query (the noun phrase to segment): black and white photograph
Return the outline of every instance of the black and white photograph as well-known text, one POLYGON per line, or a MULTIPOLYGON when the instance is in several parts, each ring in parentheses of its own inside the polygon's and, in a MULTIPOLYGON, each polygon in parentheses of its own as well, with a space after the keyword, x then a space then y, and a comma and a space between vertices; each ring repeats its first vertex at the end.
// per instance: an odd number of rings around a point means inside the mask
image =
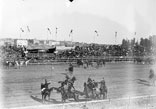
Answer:
POLYGON ((0 0, 0 109, 156 109, 156 11, 156 0, 0 0))

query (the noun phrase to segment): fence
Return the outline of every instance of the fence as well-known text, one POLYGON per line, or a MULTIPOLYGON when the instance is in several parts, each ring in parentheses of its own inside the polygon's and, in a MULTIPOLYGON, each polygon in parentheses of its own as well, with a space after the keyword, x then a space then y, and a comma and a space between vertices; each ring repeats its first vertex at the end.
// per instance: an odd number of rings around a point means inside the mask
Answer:
POLYGON ((147 95, 145 96, 141 96, 129 97, 113 99, 99 100, 89 101, 75 102, 60 104, 41 105, 37 106, 20 107, 19 109, 44 109, 42 108, 49 109, 156 109, 156 95, 147 95))

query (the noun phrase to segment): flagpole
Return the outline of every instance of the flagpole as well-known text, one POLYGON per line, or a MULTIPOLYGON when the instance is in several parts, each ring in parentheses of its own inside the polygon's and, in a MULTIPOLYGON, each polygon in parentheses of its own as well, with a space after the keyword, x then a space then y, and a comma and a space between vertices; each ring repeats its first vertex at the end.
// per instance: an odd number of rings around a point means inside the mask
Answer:
POLYGON ((20 27, 21 32, 20 33, 20 40, 22 36, 22 32, 23 32, 25 31, 21 28, 20 27))
POLYGON ((93 38, 94 38, 93 40, 94 45, 95 44, 95 34, 93 38))
POLYGON ((71 36, 71 44, 73 44, 73 30, 71 29, 69 36, 70 38, 71 36))
MULTIPOLYGON (((94 38, 93 41, 94 45, 95 43, 95 36, 96 34, 95 34, 93 38, 94 38)), ((96 33, 96 30, 94 32, 96 33)))
POLYGON ((30 36, 30 30, 28 25, 27 28, 27 37, 31 38, 30 37, 29 34, 30 36))
POLYGON ((55 40, 57 41, 57 31, 58 28, 56 26, 56 33, 55 36, 56 34, 55 38, 56 38, 55 40))
POLYGON ((94 44, 95 42, 95 35, 99 36, 98 35, 98 34, 97 30, 93 31, 97 34, 94 35, 94 44))
POLYGON ((21 38, 21 29, 20 31, 20 40, 21 38))
POLYGON ((46 44, 48 40, 48 27, 47 29, 47 33, 46 44))
POLYGON ((115 32, 115 46, 117 43, 116 42, 117 32, 115 32))

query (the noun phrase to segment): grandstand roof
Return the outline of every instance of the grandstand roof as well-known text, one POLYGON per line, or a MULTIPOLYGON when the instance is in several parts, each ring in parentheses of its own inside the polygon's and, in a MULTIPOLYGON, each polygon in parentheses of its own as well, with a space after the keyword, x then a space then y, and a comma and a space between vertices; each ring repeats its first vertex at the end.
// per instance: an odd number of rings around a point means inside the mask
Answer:
POLYGON ((54 46, 44 45, 28 45, 27 49, 30 50, 36 49, 41 50, 46 50, 50 49, 55 48, 54 46))

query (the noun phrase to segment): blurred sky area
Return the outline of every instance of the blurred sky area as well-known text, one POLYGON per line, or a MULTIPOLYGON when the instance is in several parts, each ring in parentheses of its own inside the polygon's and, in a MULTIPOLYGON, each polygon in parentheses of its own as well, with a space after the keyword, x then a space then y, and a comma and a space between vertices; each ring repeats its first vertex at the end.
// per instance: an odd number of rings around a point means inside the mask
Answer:
POLYGON ((112 44, 115 42, 115 33, 117 30, 117 38, 116 36, 117 43, 121 43, 122 38, 129 39, 136 37, 137 40, 141 37, 148 37, 156 34, 156 0, 75 0, 71 3, 67 0, 0 0, 0 38, 20 38, 20 34, 21 34, 21 38, 26 39, 32 38, 43 39, 55 39, 56 29, 57 26, 57 40, 70 40, 69 34, 72 28, 73 30, 73 40, 75 41, 86 42, 90 43, 94 41, 97 43, 112 44), (47 28, 50 28, 51 34, 47 32, 47 28), (30 31, 29 33, 26 26, 29 26, 30 31), (21 32, 20 27, 25 31, 21 32), (95 30, 98 32, 98 36, 96 35, 95 30), (136 31, 136 35, 134 34, 136 31))

